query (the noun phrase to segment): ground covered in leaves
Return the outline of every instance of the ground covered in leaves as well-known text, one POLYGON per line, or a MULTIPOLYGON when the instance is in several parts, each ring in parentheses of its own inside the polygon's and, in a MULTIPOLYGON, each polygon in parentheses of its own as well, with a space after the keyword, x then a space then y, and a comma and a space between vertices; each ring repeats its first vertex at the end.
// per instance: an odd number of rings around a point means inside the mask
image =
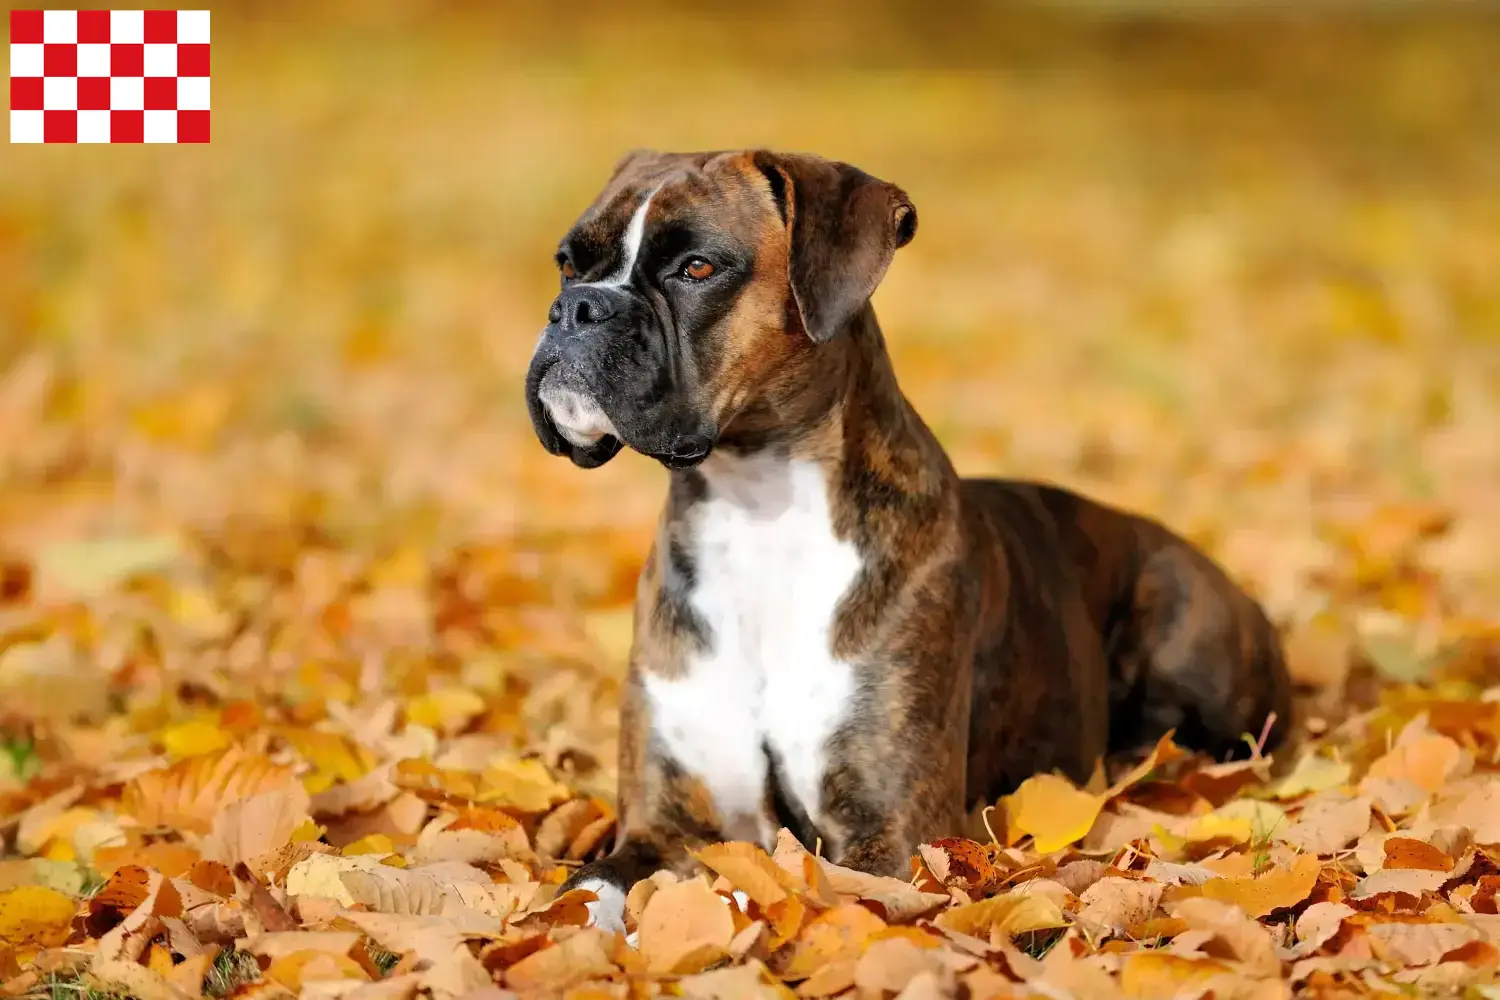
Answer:
POLYGON ((647 16, 589 4, 566 19, 479 8, 331 3, 272 19, 251 6, 215 12, 215 136, 207 148, 13 149, 0 164, 0 991, 50 997, 344 996, 1047 997, 1500 994, 1500 294, 1499 24, 1483 11, 1200 20, 892 11, 647 16), (556 887, 612 838, 617 700, 635 578, 664 488, 662 471, 629 455, 589 474, 544 456, 525 421, 520 379, 554 285, 549 250, 627 147, 813 149, 857 162, 910 191, 923 223, 876 299, 906 389, 965 471, 1048 477, 1162 517, 1209 548, 1264 601, 1287 635, 1305 738, 1274 758, 1218 765, 1161 743, 1145 761, 1115 761, 1085 788, 1041 774, 913 858, 909 880, 875 879, 826 864, 813 845, 704 845, 700 878, 643 881, 629 896, 628 937, 585 928, 584 899, 556 887))

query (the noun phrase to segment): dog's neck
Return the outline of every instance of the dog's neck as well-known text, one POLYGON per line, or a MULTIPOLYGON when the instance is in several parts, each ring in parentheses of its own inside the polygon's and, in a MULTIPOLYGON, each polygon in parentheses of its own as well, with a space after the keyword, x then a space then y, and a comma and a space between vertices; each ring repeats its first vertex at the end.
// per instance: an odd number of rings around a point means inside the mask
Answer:
POLYGON ((673 502, 690 502, 712 483, 716 493, 743 496, 749 501, 776 505, 779 491, 790 489, 795 480, 789 470, 796 467, 804 480, 811 466, 820 470, 829 498, 837 507, 844 493, 876 483, 891 492, 932 494, 948 487, 954 475, 940 446, 901 391, 873 307, 868 304, 837 337, 823 345, 808 345, 817 358, 782 381, 779 398, 760 400, 731 422, 711 458, 697 469, 675 472, 672 479, 673 502))

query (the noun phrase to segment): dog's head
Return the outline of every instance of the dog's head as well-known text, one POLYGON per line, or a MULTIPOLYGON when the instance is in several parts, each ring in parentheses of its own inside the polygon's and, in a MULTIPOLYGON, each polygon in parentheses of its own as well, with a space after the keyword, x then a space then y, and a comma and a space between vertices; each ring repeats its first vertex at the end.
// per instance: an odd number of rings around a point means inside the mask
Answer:
POLYGON ((601 194, 563 238, 555 255, 562 283, 528 370, 526 395, 534 427, 545 448, 587 468, 606 463, 625 444, 676 469, 701 463, 736 418, 752 407, 771 408, 792 371, 804 373, 817 364, 818 352, 862 311, 897 250, 914 236, 917 214, 904 192, 849 165, 810 156, 745 151, 687 154, 636 152, 624 158, 601 194))

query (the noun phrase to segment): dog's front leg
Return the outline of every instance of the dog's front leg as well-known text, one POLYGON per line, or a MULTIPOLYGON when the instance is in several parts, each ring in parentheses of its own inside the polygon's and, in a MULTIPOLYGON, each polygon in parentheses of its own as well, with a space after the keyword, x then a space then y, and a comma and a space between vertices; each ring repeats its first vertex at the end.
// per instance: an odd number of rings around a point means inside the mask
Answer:
POLYGON ((707 782, 669 752, 670 741, 655 734, 663 725, 670 733, 680 734, 695 721, 712 728, 715 719, 706 715, 697 720, 651 717, 641 677, 634 673, 621 698, 620 823, 615 845, 608 856, 578 869, 562 887, 593 890, 600 900, 589 905, 592 923, 605 929, 623 930, 625 896, 633 884, 664 868, 685 876, 697 866, 690 853, 694 848, 726 839, 721 810, 707 782))
POLYGON ((909 878, 911 857, 925 840, 960 834, 964 817, 966 760, 969 731, 969 668, 962 658, 968 650, 960 629, 943 622, 948 634, 931 638, 924 648, 893 649, 862 677, 862 690, 850 721, 829 744, 815 824, 824 841, 824 856, 843 866, 879 875, 909 878))

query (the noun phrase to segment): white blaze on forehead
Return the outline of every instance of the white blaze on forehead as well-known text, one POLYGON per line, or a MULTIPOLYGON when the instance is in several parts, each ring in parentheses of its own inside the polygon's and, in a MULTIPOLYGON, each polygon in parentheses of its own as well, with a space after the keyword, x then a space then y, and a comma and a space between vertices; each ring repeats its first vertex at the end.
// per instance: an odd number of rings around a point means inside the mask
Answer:
POLYGON ((627 284, 634 269, 644 235, 646 218, 651 202, 657 189, 653 189, 645 197, 632 216, 622 236, 620 265, 612 274, 594 283, 601 286, 618 287, 627 284))

